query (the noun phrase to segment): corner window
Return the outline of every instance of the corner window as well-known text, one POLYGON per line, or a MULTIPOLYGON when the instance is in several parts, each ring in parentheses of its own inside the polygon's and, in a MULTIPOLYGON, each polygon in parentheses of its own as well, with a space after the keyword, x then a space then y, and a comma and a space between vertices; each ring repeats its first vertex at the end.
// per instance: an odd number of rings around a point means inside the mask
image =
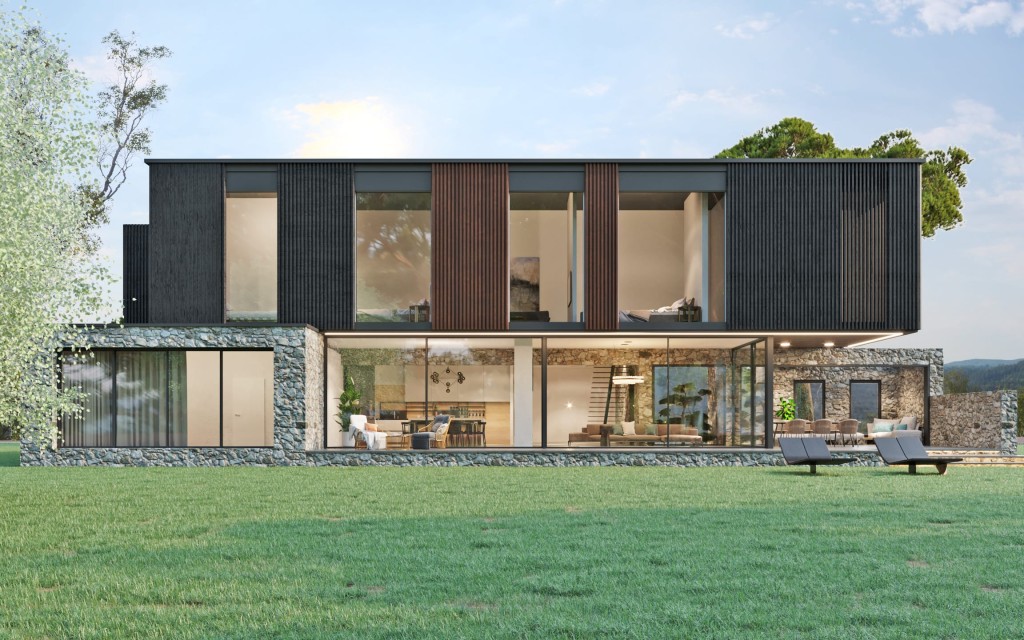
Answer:
POLYGON ((356 322, 430 322, 431 249, 431 193, 404 193, 366 192, 356 194, 356 322))
POLYGON ((618 223, 618 295, 621 323, 674 322, 724 322, 724 192, 620 192, 618 223))
POLYGON ((509 268, 510 322, 581 322, 583 287, 583 195, 577 192, 554 192, 550 193, 510 193, 509 230, 509 268))
POLYGON ((850 380, 850 417, 858 419, 861 432, 867 433, 867 424, 881 417, 881 382, 876 380, 850 380))
POLYGON ((275 322, 277 317, 277 170, 257 169, 227 170, 226 177, 225 225, 225 317, 226 321, 275 322))

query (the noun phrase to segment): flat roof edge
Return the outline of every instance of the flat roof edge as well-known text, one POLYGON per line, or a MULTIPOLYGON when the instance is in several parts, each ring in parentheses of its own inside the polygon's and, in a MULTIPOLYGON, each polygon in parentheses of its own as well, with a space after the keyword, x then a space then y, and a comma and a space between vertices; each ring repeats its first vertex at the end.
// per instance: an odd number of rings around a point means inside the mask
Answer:
POLYGON ((898 163, 924 164, 924 158, 753 158, 627 159, 604 158, 549 159, 543 158, 517 159, 493 158, 401 158, 379 159, 318 158, 163 158, 145 158, 145 164, 188 164, 192 163, 213 164, 316 164, 320 163, 377 164, 496 163, 539 165, 554 165, 561 164, 578 165, 588 163, 611 163, 623 165, 659 165, 722 164, 781 163, 836 163, 869 164, 898 163))

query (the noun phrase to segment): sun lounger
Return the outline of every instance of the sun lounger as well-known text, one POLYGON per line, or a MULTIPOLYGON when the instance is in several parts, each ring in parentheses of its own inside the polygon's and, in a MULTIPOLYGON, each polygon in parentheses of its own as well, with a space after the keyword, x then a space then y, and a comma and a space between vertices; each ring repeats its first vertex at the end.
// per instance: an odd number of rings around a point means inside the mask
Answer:
POLYGON ((832 457, 824 440, 817 437, 786 437, 778 440, 781 449, 787 464, 792 466, 801 465, 809 465, 811 474, 816 474, 816 465, 832 465, 845 464, 853 461, 853 458, 838 458, 832 457))
POLYGON ((949 457, 929 456, 920 440, 916 438, 886 438, 875 440, 875 444, 883 460, 889 465, 907 465, 910 474, 915 474, 917 465, 934 465, 940 475, 945 475, 948 463, 963 461, 958 457, 949 457))

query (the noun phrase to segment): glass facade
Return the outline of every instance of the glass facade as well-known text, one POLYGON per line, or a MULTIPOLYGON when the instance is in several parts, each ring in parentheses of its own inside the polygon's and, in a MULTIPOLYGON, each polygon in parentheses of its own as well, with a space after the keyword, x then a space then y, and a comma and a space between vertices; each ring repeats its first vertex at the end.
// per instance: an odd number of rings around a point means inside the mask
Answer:
POLYGON ((509 217, 509 284, 510 322, 581 322, 583 286, 583 197, 581 193, 565 192, 544 193, 511 193, 509 217))
POLYGON ((273 351, 100 350, 87 354, 65 357, 62 366, 62 385, 80 392, 82 411, 76 415, 64 415, 61 419, 61 445, 68 447, 272 446, 273 442, 273 351))
POLYGON ((356 193, 356 321, 361 322, 430 322, 431 255, 431 193, 356 193))
POLYGON ((628 328, 631 323, 666 322, 725 322, 725 249, 724 194, 699 192, 622 192, 619 201, 618 234, 618 296, 621 326, 628 328))

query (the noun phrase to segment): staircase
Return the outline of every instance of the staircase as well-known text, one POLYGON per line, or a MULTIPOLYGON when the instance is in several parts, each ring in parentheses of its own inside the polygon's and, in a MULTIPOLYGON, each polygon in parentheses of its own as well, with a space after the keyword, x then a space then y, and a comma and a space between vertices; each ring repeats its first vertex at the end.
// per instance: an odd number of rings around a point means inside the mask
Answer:
POLYGON ((623 421, 625 414, 626 395, 624 386, 613 385, 611 381, 612 373, 612 366, 595 366, 593 371, 587 417, 588 424, 612 424, 623 421))

